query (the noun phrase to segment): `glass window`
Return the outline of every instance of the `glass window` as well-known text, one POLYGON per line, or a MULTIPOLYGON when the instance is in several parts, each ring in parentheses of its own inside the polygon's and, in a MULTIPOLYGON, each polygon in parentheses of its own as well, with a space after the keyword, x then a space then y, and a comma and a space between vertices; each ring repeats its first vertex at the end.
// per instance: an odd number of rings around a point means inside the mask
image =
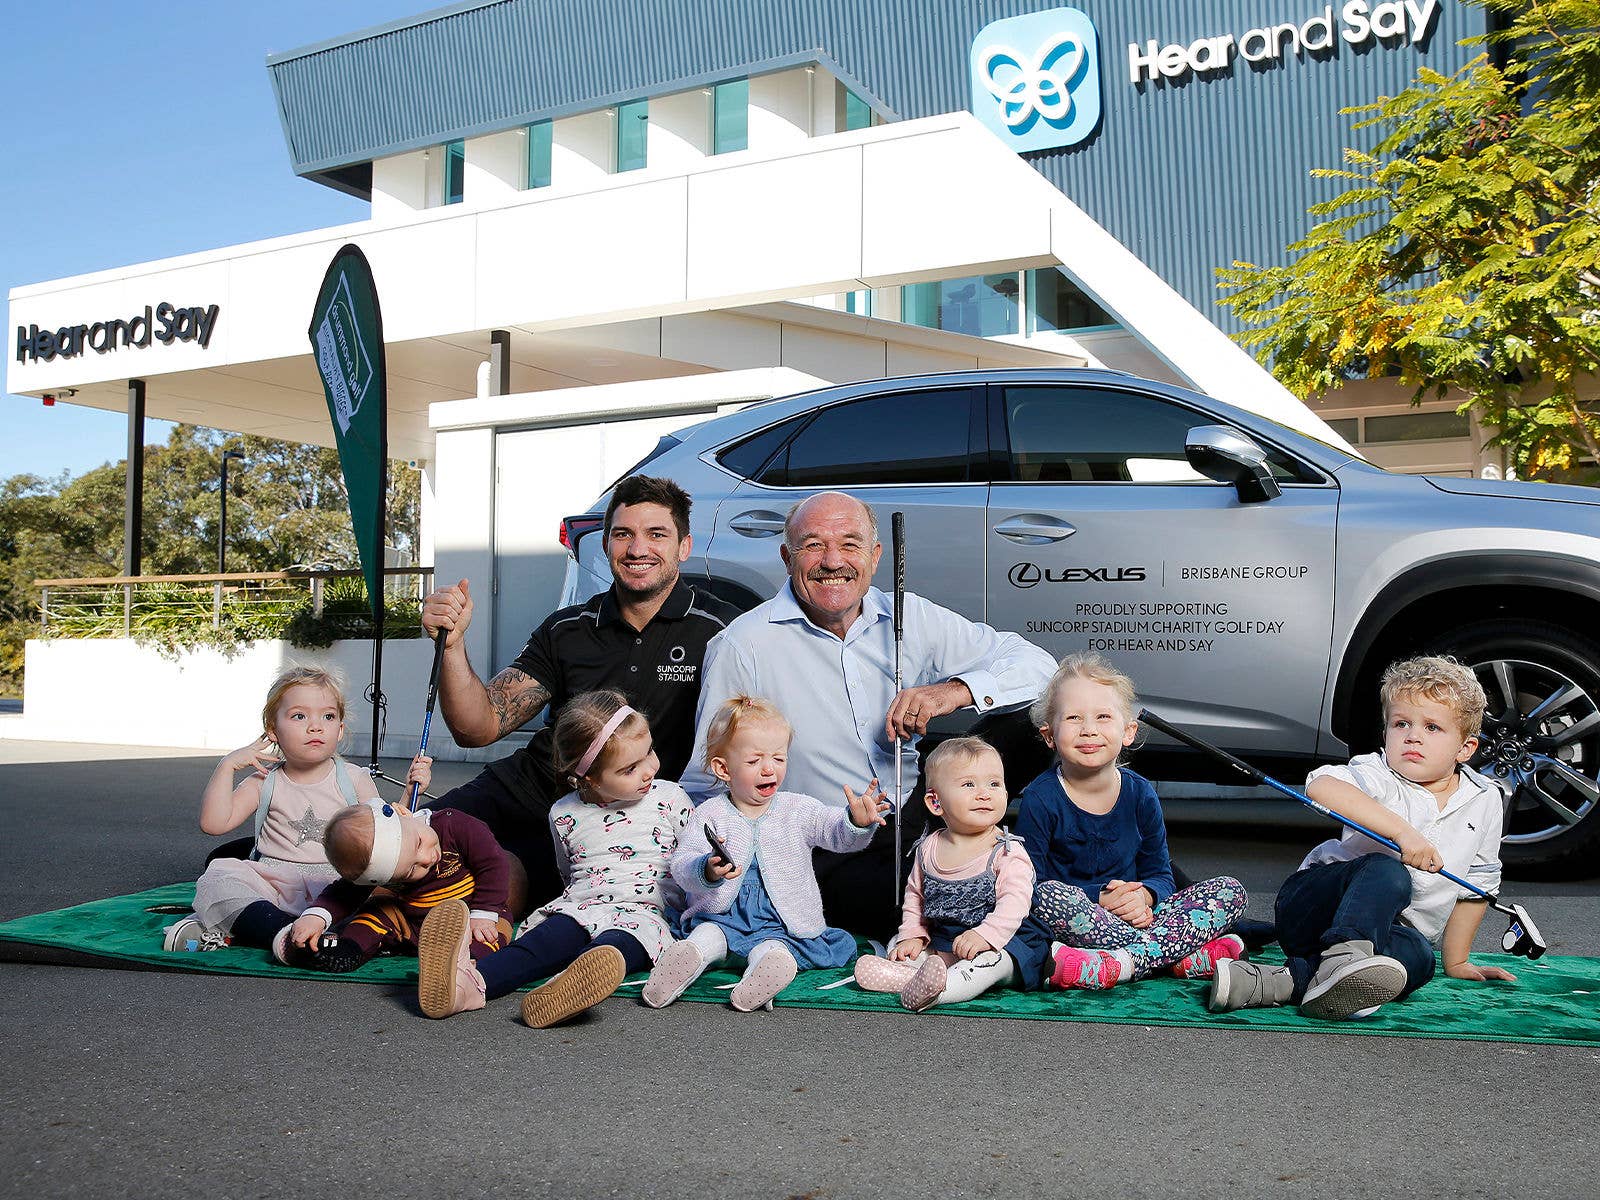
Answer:
POLYGON ((1116 319, 1086 294, 1063 271, 1053 268, 1026 271, 1028 326, 1027 333, 1118 327, 1116 319))
POLYGON ((448 204, 460 203, 464 197, 464 169, 465 165, 464 142, 460 140, 449 142, 445 147, 443 187, 443 203, 448 204))
POLYGON ((553 127, 551 121, 542 121, 529 125, 526 130, 527 162, 526 188, 533 189, 548 187, 551 183, 553 135, 553 127))
POLYGON ((713 91, 712 155, 747 149, 748 143, 749 79, 740 79, 716 85, 713 91))
POLYGON ((641 100, 618 105, 616 109, 616 171, 620 173, 644 168, 647 164, 648 100, 641 100))
MULTIPOLYGON (((1085 482, 1186 483, 1211 482, 1188 464, 1185 449, 1187 434, 1192 427, 1221 423, 1204 414, 1154 397, 1125 392, 1085 388, 1040 386, 1004 388, 1003 406, 1010 443, 1011 476, 1016 482, 1085 482)), ((1319 477, 1272 447, 1264 446, 1275 477, 1298 482, 1315 482, 1319 477)))
POLYGON ((873 114, 867 102, 843 84, 836 81, 835 110, 835 126, 837 131, 845 131, 871 127, 873 114))
POLYGON ((1402 414, 1365 417, 1365 439, 1367 443, 1382 443, 1415 440, 1437 440, 1470 437, 1470 420, 1467 415, 1450 412, 1413 412, 1402 414))
POLYGON ((868 290, 851 291, 844 294, 844 311, 857 315, 872 316, 872 292, 868 290))
MULTIPOLYGON (((963 482, 969 478, 969 424, 971 416, 971 390, 963 388, 889 394, 841 404, 823 410, 789 443, 784 481, 788 486, 807 487, 963 482)), ((778 482, 764 475, 761 482, 778 482)))
POLYGON ((777 454, 778 450, 812 414, 806 413, 759 432, 721 453, 717 458, 723 466, 744 478, 750 478, 762 473, 762 482, 781 482, 787 470, 787 458, 777 454))
POLYGON ((1360 442, 1359 429, 1359 418, 1352 417, 1350 418, 1332 418, 1325 420, 1329 427, 1337 433, 1353 446, 1360 442))
POLYGON ((1019 333, 1019 286, 1017 272, 907 285, 902 290, 902 322, 984 337, 1019 333))

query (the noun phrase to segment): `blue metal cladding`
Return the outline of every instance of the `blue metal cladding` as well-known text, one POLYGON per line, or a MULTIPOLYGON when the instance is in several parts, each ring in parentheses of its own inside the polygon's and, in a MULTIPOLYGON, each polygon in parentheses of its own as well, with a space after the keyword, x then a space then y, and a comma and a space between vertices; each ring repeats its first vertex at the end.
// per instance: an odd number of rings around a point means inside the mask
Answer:
MULTIPOLYGON (((886 116, 911 118, 971 108, 968 55, 977 32, 994 21, 1064 5, 1027 0, 500 0, 463 5, 268 59, 295 171, 311 175, 407 150, 803 62, 819 61, 857 88, 886 116)), ((1448 74, 1475 54, 1457 43, 1484 30, 1484 11, 1456 0, 1409 0, 1410 16, 1435 8, 1425 40, 1385 39, 1354 47, 1339 37, 1343 0, 1076 0, 1098 31, 1102 116, 1093 134, 1074 146, 1025 156, 1038 170, 1224 329, 1238 328, 1216 301, 1215 269, 1236 261, 1275 262, 1308 227, 1307 206, 1336 193, 1339 182, 1311 178, 1312 169, 1340 167, 1344 147, 1374 140, 1339 111, 1404 89, 1422 64, 1448 74), (1326 15, 1334 25, 1335 49, 1168 80, 1130 83, 1129 44, 1168 46, 1326 15)), ((1370 12, 1384 0, 1361 0, 1370 12)))

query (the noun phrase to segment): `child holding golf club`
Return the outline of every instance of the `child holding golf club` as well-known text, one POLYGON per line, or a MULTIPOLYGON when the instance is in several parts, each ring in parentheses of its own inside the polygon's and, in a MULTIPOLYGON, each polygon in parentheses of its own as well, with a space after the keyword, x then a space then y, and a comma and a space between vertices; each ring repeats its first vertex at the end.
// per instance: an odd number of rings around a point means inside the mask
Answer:
POLYGON ((1096 654, 1077 654, 1065 658, 1029 713, 1058 762, 1023 790, 1016 827, 1037 871, 1033 913, 1054 938, 1047 984, 1063 988, 1103 989, 1169 968, 1181 977, 1208 977, 1218 961, 1239 957, 1244 942, 1229 931, 1247 906, 1247 892, 1235 878, 1218 876, 1176 892, 1160 803, 1150 782, 1117 764, 1121 752, 1138 734, 1133 681, 1096 654))
POLYGON ((1468 953, 1488 905, 1439 873, 1444 868, 1491 894, 1499 887, 1503 796, 1497 785, 1465 764, 1476 750, 1487 699, 1472 670, 1450 657, 1425 656, 1394 663, 1379 681, 1384 721, 1384 750, 1311 772, 1306 791, 1311 800, 1397 843, 1399 853, 1352 829, 1315 847, 1279 891, 1276 902, 1277 934, 1288 959, 1285 967, 1239 962, 1219 964, 1208 1003, 1213 1012, 1297 1002, 1303 1014, 1329 1019, 1361 1017, 1418 989, 1435 974, 1434 944, 1441 944, 1446 973, 1455 978, 1510 981, 1516 976, 1498 967, 1472 964, 1468 953))
POLYGON ((1040 951, 1039 939, 1018 936, 1033 903, 1034 869, 1021 841, 1001 828, 1008 804, 1000 753, 979 737, 959 737, 942 742, 929 755, 924 766, 925 804, 944 825, 920 839, 914 850, 914 864, 907 883, 898 940, 886 958, 870 954, 856 960, 855 981, 865 990, 898 993, 901 1004, 912 1012, 969 1000, 997 986, 1017 983, 1023 975, 1037 976, 1040 951))
MULTIPOLYGON (((345 703, 339 679, 320 667, 290 667, 272 682, 262 712, 263 736, 222 758, 202 794, 200 828, 213 836, 229 832, 254 814, 256 839, 253 858, 212 860, 196 885, 195 913, 166 929, 166 950, 211 950, 228 943, 267 949, 278 932, 293 923, 321 888, 337 879, 323 845, 326 822, 346 807, 377 796, 376 785, 368 772, 353 769, 336 753, 344 732, 345 703), (252 773, 235 787, 238 772, 252 773)), ((425 776, 429 760, 420 759, 412 766, 412 777, 425 776)))
POLYGON ((419 955, 419 1002, 424 1014, 435 1019, 485 1007, 486 1002, 543 977, 557 977, 523 997, 521 1016, 529 1027, 543 1028, 581 1013, 614 993, 627 974, 648 968, 672 940, 663 909, 682 902, 668 875, 668 860, 694 810, 686 793, 675 783, 656 778, 659 764, 647 718, 627 704, 621 692, 602 690, 576 695, 563 706, 553 732, 554 763, 574 790, 552 806, 549 816, 557 864, 566 886, 561 895, 537 911, 518 938, 502 950, 473 961, 467 905, 450 899, 430 911, 421 928, 419 955))
POLYGON ((855 938, 844 930, 827 926, 812 860, 813 848, 845 853, 865 848, 888 807, 874 779, 858 795, 845 787, 847 808, 829 806, 810 796, 781 791, 792 733, 789 723, 770 701, 741 695, 726 700, 716 712, 706 734, 706 766, 729 790, 701 804, 671 860, 671 873, 688 898, 680 926, 686 939, 674 942, 661 957, 642 994, 646 1004, 660 1008, 676 999, 704 970, 731 955, 745 958, 747 967, 729 999, 734 1009, 747 1012, 765 1006, 804 969, 842 967, 856 956, 855 938), (716 849, 706 831, 710 827, 722 847, 716 849))

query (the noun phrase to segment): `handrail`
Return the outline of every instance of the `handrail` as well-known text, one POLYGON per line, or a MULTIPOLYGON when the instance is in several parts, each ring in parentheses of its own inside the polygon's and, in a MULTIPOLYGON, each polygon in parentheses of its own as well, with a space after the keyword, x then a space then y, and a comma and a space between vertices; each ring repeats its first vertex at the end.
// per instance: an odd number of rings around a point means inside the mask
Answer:
MULTIPOLYGON (((361 577, 365 572, 356 568, 322 570, 304 569, 296 570, 199 574, 150 575, 83 578, 37 579, 32 582, 34 587, 99 586, 154 583, 195 583, 238 582, 256 580, 301 580, 313 578, 338 578, 361 577)), ((380 574, 387 576, 433 574, 433 566, 385 567, 380 574)))

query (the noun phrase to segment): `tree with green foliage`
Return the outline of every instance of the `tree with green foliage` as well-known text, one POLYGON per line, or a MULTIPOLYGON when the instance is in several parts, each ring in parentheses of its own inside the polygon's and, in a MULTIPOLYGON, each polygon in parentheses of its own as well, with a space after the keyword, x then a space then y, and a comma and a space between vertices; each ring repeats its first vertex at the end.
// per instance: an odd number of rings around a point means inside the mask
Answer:
POLYGON ((1498 32, 1462 44, 1488 44, 1490 49, 1449 77, 1424 68, 1400 95, 1349 110, 1379 136, 1371 151, 1347 149, 1345 168, 1316 173, 1342 182, 1344 192, 1310 210, 1321 222, 1290 248, 1288 265, 1266 267, 1239 262, 1219 273, 1226 304, 1250 327, 1238 337, 1302 399, 1324 394, 1357 377, 1390 375, 1414 388, 1413 402, 1457 388, 1523 477, 1542 477, 1600 458, 1600 45, 1600 0, 1474 0, 1497 19, 1498 32))

